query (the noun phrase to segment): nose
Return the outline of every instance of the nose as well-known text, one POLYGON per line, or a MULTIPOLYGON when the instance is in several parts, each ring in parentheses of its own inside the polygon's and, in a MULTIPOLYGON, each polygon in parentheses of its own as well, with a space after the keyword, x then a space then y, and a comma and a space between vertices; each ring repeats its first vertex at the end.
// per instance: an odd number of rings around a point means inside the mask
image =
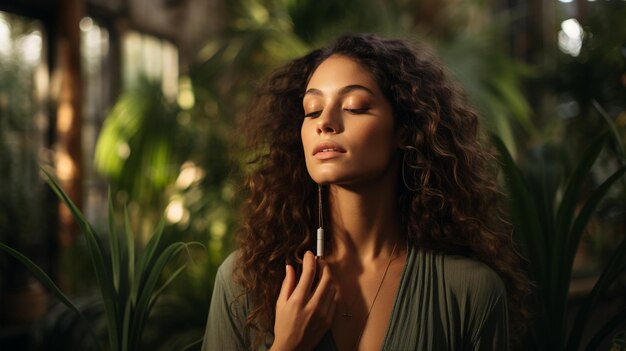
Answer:
POLYGON ((316 127, 318 134, 336 134, 342 131, 341 112, 334 108, 326 108, 318 118, 316 127))

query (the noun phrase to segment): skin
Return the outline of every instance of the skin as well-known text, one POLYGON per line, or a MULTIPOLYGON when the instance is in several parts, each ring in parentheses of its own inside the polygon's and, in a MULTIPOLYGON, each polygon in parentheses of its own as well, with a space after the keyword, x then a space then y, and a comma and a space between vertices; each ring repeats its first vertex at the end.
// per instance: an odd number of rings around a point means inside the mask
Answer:
POLYGON ((398 148, 401 141, 395 127, 392 107, 369 72, 350 58, 334 55, 323 61, 310 78, 303 101, 305 117, 300 130, 308 172, 315 182, 328 185, 331 220, 326 234, 334 237, 334 244, 325 259, 316 259, 310 251, 304 256, 302 277, 297 282, 293 267, 287 266, 286 276, 276 305, 275 340, 271 350, 309 350, 318 344, 323 335, 330 329, 339 350, 380 350, 386 331, 405 259, 406 251, 395 197, 398 171, 398 148), (381 288, 368 319, 367 314, 380 284, 381 288), (381 286, 381 280, 388 263, 389 269, 381 286), (350 311, 352 318, 347 319, 341 314, 350 311), (319 276, 319 284, 313 284, 317 271, 319 276), (361 329, 363 334, 357 346, 361 329))

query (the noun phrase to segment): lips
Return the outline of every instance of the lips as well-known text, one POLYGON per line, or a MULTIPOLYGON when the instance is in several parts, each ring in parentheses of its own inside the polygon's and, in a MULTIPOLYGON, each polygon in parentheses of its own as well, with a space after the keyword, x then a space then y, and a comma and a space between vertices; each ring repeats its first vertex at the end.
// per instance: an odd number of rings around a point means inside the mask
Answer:
POLYGON ((313 156, 319 159, 326 159, 335 157, 341 154, 346 153, 346 150, 336 143, 331 141, 323 141, 316 146, 313 151, 313 156))

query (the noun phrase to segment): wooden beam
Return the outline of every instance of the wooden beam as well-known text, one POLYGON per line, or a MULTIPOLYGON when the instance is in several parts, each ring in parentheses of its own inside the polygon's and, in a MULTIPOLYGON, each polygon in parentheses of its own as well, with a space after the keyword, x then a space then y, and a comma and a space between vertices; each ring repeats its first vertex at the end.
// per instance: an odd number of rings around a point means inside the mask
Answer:
MULTIPOLYGON (((82 205, 82 144, 81 140, 82 114, 82 95, 80 37, 79 23, 84 14, 84 5, 82 0, 60 0, 58 10, 58 39, 56 43, 56 52, 57 56, 55 74, 59 80, 59 89, 56 116, 56 129, 55 160, 57 172, 57 176, 62 187, 80 209, 82 205)), ((59 212, 59 244, 62 251, 68 248, 71 244, 78 232, 77 226, 69 211, 64 205, 60 205, 59 212)))

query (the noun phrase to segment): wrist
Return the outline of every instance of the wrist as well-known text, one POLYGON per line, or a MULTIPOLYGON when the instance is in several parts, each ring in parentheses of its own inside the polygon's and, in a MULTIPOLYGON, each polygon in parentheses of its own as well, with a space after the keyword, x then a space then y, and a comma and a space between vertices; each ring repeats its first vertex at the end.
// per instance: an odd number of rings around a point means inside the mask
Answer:
POLYGON ((287 347, 281 346, 283 345, 279 345, 275 343, 274 342, 268 351, 291 351, 291 349, 287 347))
POLYGON ((280 340, 274 339, 273 343, 268 351, 295 351, 297 348, 292 345, 288 345, 290 344, 284 340, 280 340))

